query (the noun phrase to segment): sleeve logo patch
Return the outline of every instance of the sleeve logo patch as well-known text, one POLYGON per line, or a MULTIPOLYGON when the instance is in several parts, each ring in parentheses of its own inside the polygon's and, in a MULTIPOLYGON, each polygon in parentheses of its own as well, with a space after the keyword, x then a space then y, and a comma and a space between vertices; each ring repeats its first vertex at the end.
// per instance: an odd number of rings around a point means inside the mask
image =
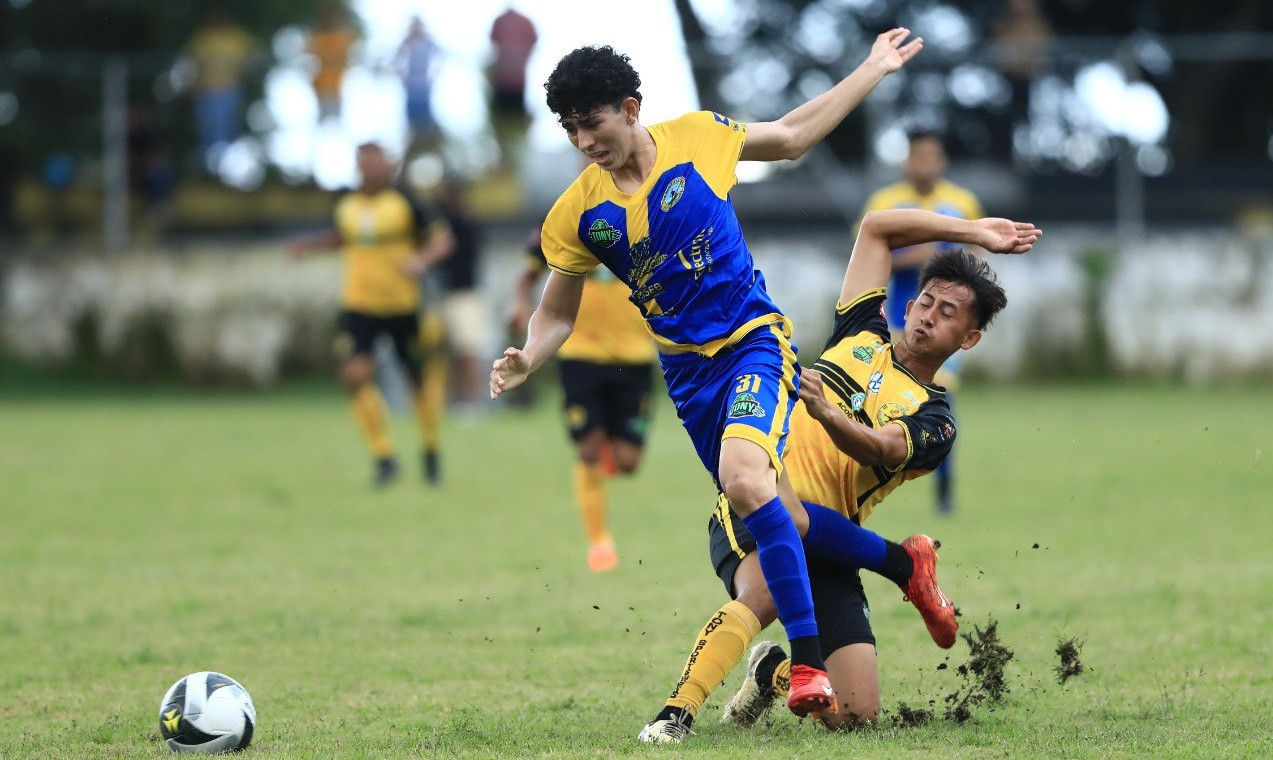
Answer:
POLYGON ((753 394, 748 393, 739 393, 733 400, 728 417, 731 419, 746 417, 765 417, 765 411, 753 394))

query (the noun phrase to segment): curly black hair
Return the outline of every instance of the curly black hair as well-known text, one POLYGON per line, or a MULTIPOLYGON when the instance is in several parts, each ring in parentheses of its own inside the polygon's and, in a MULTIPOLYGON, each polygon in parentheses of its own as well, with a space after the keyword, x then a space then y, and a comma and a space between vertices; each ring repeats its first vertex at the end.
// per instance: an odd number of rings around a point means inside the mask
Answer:
POLYGON ((574 114, 583 115, 606 105, 615 105, 632 96, 640 103, 642 96, 639 90, 641 78, 631 65, 629 57, 607 46, 586 46, 575 49, 561 59, 544 85, 549 109, 560 118, 574 114))
POLYGON ((998 283, 996 275, 984 260, 961 248, 941 251, 931 258, 920 273, 921 291, 933 280, 938 279, 965 286, 975 295, 972 307, 978 329, 984 329, 1007 304, 1007 295, 998 283))

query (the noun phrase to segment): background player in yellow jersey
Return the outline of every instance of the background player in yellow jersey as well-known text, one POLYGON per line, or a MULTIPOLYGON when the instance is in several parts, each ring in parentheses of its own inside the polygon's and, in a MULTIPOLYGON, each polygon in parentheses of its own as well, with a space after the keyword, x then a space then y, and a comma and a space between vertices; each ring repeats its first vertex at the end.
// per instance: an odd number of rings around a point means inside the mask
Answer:
MULTIPOLYGON (((589 546, 588 568, 599 573, 617 567, 619 559, 608 524, 605 480, 610 474, 631 474, 639 467, 651 413, 650 404, 656 355, 653 342, 638 309, 629 301, 630 289, 606 270, 599 267, 588 276, 581 299, 576 329, 557 352, 565 418, 578 458, 574 468, 573 489, 589 546)), ((527 243, 526 268, 517 283, 510 321, 511 332, 524 333, 532 310, 532 291, 548 267, 542 250, 540 229, 535 229, 527 243)))
MULTIPOLYGON (((867 213, 860 230, 838 299, 833 331, 812 370, 805 369, 785 458, 788 472, 806 513, 795 518, 803 533, 822 647, 840 710, 821 715, 827 727, 849 727, 878 718, 880 700, 874 637, 858 569, 863 566, 896 582, 920 611, 935 641, 944 648, 954 644, 957 625, 953 606, 937 586, 935 543, 925 535, 916 535, 897 545, 860 526, 884 497, 903 482, 931 471, 948 452, 957 432, 942 388, 933 383, 937 370, 952 353, 975 346, 983 330, 1007 301, 986 263, 960 248, 936 254, 923 271, 920 297, 907 306, 904 332, 895 344, 882 313, 892 249, 943 239, 1002 253, 1025 253, 1042 232, 1032 225, 1001 219, 960 220, 923 211, 900 210, 867 213)), ((712 562, 733 600, 709 617, 663 710, 639 734, 643 742, 681 742, 705 699, 741 659, 749 641, 777 616, 746 527, 722 497, 710 524, 712 562)), ((784 688, 788 663, 780 646, 765 641, 753 649, 744 686, 725 708, 723 721, 750 727, 784 688)))
POLYGON ((522 350, 511 346, 493 365, 490 384, 492 399, 515 387, 559 349, 574 329, 586 274, 601 263, 628 286, 657 343, 668 392, 702 463, 756 536, 760 562, 791 644, 793 662, 788 707, 799 716, 833 708, 834 697, 821 660, 803 549, 790 513, 800 507, 783 475, 782 455, 798 376, 790 323, 766 292, 763 275, 756 269, 729 197, 739 160, 774 161, 799 158, 830 132, 885 77, 918 53, 923 43, 901 28, 879 35, 864 63, 837 85, 775 121, 741 124, 719 114, 698 112, 646 127, 640 123, 640 78, 628 59, 607 46, 579 48, 561 58, 545 85, 547 102, 574 145, 593 162, 554 204, 543 225, 543 249, 551 271, 522 350))
POLYGON ((388 430, 386 405, 374 381, 374 346, 380 335, 388 336, 411 381, 414 402, 425 442, 422 464, 428 472, 430 458, 437 455, 428 445, 437 432, 420 397, 423 385, 420 331, 421 275, 449 254, 454 240, 443 218, 428 212, 409 193, 393 184, 395 168, 379 144, 369 143, 358 146, 356 156, 360 179, 358 188, 342 195, 335 206, 332 230, 289 242, 290 253, 297 257, 339 248, 344 258, 337 354, 341 357, 340 376, 351 397, 355 418, 375 458, 373 482, 381 486, 396 478, 398 467, 388 430))
MULTIPOLYGON (((943 178, 949 162, 940 136, 934 133, 917 131, 910 134, 908 154, 903 169, 904 179, 877 191, 869 197, 863 213, 892 209, 920 209, 963 219, 975 219, 983 216, 981 205, 972 191, 943 178)), ((919 290, 919 274, 922 268, 937 252, 955 247, 950 241, 934 241, 893 251, 893 270, 889 284, 885 312, 890 327, 896 334, 901 332, 907 303, 917 297, 919 290)), ((952 456, 946 456, 936 473, 937 508, 940 513, 951 513, 954 507, 952 456)), ((937 376, 937 382, 947 388, 948 393, 957 389, 961 357, 957 352, 943 366, 937 376)))

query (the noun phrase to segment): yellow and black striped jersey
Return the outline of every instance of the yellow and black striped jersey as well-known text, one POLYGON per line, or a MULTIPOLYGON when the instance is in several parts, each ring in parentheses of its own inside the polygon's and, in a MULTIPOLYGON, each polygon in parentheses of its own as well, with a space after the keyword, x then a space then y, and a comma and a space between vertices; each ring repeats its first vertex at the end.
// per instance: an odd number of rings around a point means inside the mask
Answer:
MULTIPOLYGON (((628 300, 631 292, 627 285, 613 276, 607 269, 598 267, 587 275, 578 314, 573 332, 557 353, 558 358, 600 364, 641 364, 654 362, 657 356, 653 340, 639 309, 628 300)), ((542 248, 529 248, 527 254, 527 267, 532 271, 541 272, 547 267, 542 248)))
POLYGON ((422 240, 438 225, 446 225, 444 219, 430 213, 405 191, 390 187, 371 194, 355 191, 345 193, 337 202, 334 212, 334 224, 342 246, 344 266, 341 300, 345 309, 373 315, 392 315, 412 313, 420 307, 421 293, 419 280, 400 269, 402 263, 416 252, 422 240))
POLYGON ((889 492, 905 481, 934 470, 950 451, 956 434, 954 419, 943 388, 921 382, 894 360, 888 325, 882 313, 884 289, 867 291, 848 304, 837 306, 833 332, 813 368, 821 374, 829 400, 847 415, 875 429, 894 423, 903 427, 908 445, 908 458, 896 468, 861 465, 839 449, 818 422, 811 417, 802 403, 793 412, 784 461, 792 484, 801 499, 839 510, 860 524, 889 492))

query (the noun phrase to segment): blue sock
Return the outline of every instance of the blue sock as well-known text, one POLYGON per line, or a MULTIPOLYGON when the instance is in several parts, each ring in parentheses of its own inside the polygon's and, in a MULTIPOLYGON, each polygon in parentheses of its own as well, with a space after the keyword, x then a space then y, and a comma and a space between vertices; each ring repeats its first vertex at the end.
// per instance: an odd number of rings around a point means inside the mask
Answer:
POLYGON ((808 556, 820 562, 848 569, 863 568, 878 572, 882 567, 886 553, 886 542, 883 537, 858 525, 842 514, 824 506, 805 502, 804 505, 809 516, 809 528, 802 542, 808 556))
POLYGON ((741 518, 756 542, 759 559, 764 576, 789 639, 818 636, 818 632, 807 574, 804 552, 799 533, 778 496, 774 498, 749 515, 741 518))

